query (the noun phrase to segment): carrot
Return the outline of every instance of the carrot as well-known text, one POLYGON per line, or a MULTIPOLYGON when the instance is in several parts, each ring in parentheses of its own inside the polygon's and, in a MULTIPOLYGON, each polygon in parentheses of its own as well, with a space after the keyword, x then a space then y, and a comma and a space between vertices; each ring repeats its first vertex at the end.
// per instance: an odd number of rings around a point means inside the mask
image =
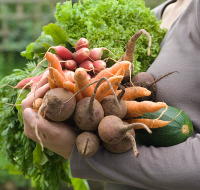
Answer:
POLYGON ((65 81, 63 84, 63 88, 64 88, 70 91, 74 94, 74 90, 75 84, 73 82, 69 81, 65 81))
POLYGON ((46 76, 48 80, 48 82, 50 86, 51 89, 58 87, 57 86, 55 82, 51 77, 47 76, 46 76))
MULTIPOLYGON (((122 61, 120 62, 116 62, 112 67, 108 68, 105 69, 98 73, 95 77, 90 80, 90 82, 92 82, 99 79, 103 77, 109 78, 115 75, 119 69, 123 66, 125 71, 128 69, 130 68, 128 67, 132 64, 128 61, 122 61)), ((93 86, 96 86, 96 83, 94 83, 93 86)))
POLYGON ((43 99, 42 98, 38 98, 34 100, 33 105, 33 109, 39 109, 42 104, 43 99))
POLYGON ((81 93, 78 93, 76 92, 79 92, 80 88, 79 90, 78 84, 75 80, 74 93, 75 94, 76 93, 78 94, 75 96, 77 102, 79 102, 83 97, 81 93))
POLYGON ((53 69, 53 74, 54 80, 57 86, 63 88, 63 84, 65 81, 65 80, 62 74, 60 74, 60 73, 57 69, 53 69))
MULTIPOLYGON (((149 96, 151 93, 152 92, 147 89, 143 87, 134 86, 132 87, 125 88, 125 93, 123 97, 124 100, 133 100, 137 98, 145 96, 149 96)), ((122 90, 117 90, 116 92, 117 96, 121 91, 122 90)))
POLYGON ((125 101, 127 106, 127 114, 126 112, 125 118, 129 118, 136 117, 140 116, 148 112, 152 113, 156 112, 162 108, 167 107, 167 104, 163 102, 159 102, 145 101, 140 102, 134 101, 125 101))
POLYGON ((112 94, 113 94, 112 90, 110 89, 110 85, 111 84, 113 86, 118 80, 119 78, 123 78, 123 76, 113 76, 115 77, 111 77, 107 80, 110 82, 110 84, 108 82, 106 81, 105 81, 101 84, 100 85, 97 90, 95 97, 95 99, 97 99, 100 103, 103 99, 103 97, 104 99, 108 91, 111 90, 112 94))
MULTIPOLYGON (((89 79, 88 79, 86 70, 83 68, 78 68, 75 70, 74 79, 77 83, 80 90, 90 83, 89 79)), ((91 97, 94 90, 94 87, 91 85, 89 85, 89 86, 81 91, 82 96, 85 97, 91 97)))
MULTIPOLYGON (((138 119, 134 119, 124 120, 130 124, 133 123, 142 123, 148 126, 148 128, 152 128, 150 129, 163 127, 165 126, 172 122, 172 120, 170 121, 166 121, 154 119, 147 119, 142 118, 138 119)), ((142 129, 142 127, 141 126, 138 126, 134 127, 134 129, 142 129)))
MULTIPOLYGON (((49 64, 48 67, 51 67, 55 69, 62 75, 63 75, 63 73, 61 65, 58 58, 57 59, 56 55, 50 52, 46 52, 45 57, 47 60, 49 64)), ((52 71, 48 72, 50 73, 50 76, 53 80, 53 75, 52 71)))
MULTIPOLYGON (((123 77, 118 77, 118 81, 117 79, 116 83, 120 84, 123 79, 123 78, 125 71, 124 67, 122 66, 117 72, 115 75, 116 76, 121 76, 123 77)), ((115 84, 111 86, 113 86, 113 90, 116 92, 118 88, 118 86, 114 83, 115 84)), ((111 89, 107 92, 106 96, 113 94, 112 93, 111 89)))
POLYGON ((150 55, 150 51, 151 43, 152 40, 150 34, 146 31, 147 30, 141 29, 135 33, 131 38, 127 45, 125 53, 120 60, 123 61, 130 61, 132 63, 134 59, 135 45, 135 44, 137 40, 140 36, 142 34, 146 35, 148 37, 149 41, 147 54, 150 55))

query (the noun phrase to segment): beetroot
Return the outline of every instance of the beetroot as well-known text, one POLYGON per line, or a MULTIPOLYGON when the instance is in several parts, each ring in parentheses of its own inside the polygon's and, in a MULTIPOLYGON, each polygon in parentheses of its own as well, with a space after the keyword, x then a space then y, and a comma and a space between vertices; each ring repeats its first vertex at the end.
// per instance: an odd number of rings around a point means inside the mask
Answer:
POLYGON ((73 113, 75 109, 76 104, 76 100, 75 97, 71 98, 73 96, 73 93, 66 89, 62 88, 56 88, 49 90, 44 96, 42 105, 40 108, 46 118, 52 120, 52 121, 56 121, 58 122, 63 121, 69 118, 73 113), (72 99, 71 100, 67 102, 70 98, 72 99))
POLYGON ((139 154, 136 147, 135 137, 135 133, 134 129, 129 129, 131 130, 128 130, 122 139, 119 143, 113 144, 103 142, 103 146, 109 151, 113 153, 123 153, 129 151, 132 147, 134 152, 134 153, 137 158, 139 155, 139 154))
MULTIPOLYGON (((96 81, 94 81, 88 85, 87 85, 78 92, 73 95, 74 97, 84 89, 96 82, 97 82, 97 84, 95 88, 91 97, 86 97, 82 99, 77 103, 75 111, 73 115, 74 115, 74 120, 77 126, 84 131, 94 131, 98 129, 98 126, 101 120, 103 119, 104 115, 104 111, 101 105, 98 100, 95 99, 95 96, 98 88, 102 81, 103 80, 107 80, 110 86, 112 91, 114 92, 112 85, 110 83, 106 77, 102 77, 102 78, 96 81)), ((116 97, 116 101, 118 104, 118 101, 116 97)))
POLYGON ((94 133, 90 132, 81 132, 83 133, 79 134, 76 140, 76 145, 79 152, 82 156, 86 157, 90 157, 94 155, 97 151, 99 147, 99 138, 94 133))
POLYGON ((149 73, 145 72, 140 72, 133 76, 131 80, 134 85, 137 86, 145 87, 146 88, 150 91, 151 91, 151 95, 143 97, 137 99, 137 101, 151 100, 153 101, 156 94, 156 83, 151 83, 154 81, 154 77, 149 73))
POLYGON ((113 115, 109 115, 104 117, 99 124, 98 129, 98 133, 100 137, 102 140, 103 141, 110 144, 116 144, 120 142, 123 138, 128 130, 129 130, 135 127, 136 126, 143 126, 150 134, 151 132, 151 131, 145 124, 141 123, 125 124, 123 122, 119 117, 113 115))
POLYGON ((102 107, 100 103, 95 99, 90 97, 87 97, 82 99, 77 103, 76 108, 74 114, 74 120, 78 127, 84 131, 92 131, 97 130, 99 122, 101 121, 104 116, 104 112, 102 107))
POLYGON ((118 102, 116 102, 116 95, 109 95, 104 98, 101 102, 101 104, 104 110, 104 114, 105 116, 109 115, 113 115, 117 116, 121 119, 124 118, 127 112, 127 106, 125 100, 124 101, 123 96, 125 92, 125 88, 120 85, 121 89, 122 87, 122 92, 118 94, 117 98, 118 102))

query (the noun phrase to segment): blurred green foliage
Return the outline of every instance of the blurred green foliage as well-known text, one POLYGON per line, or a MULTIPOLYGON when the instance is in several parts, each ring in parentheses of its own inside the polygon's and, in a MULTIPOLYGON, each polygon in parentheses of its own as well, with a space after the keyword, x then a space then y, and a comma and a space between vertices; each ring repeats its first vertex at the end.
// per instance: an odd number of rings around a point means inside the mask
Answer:
POLYGON ((36 3, 34 1, 29 3, 22 3, 23 14, 27 14, 32 16, 27 18, 21 19, 13 18, 12 15, 17 13, 17 6, 20 1, 16 0, 16 1, 5 3, 0 3, 0 11, 1 15, 0 24, 0 30, 6 24, 8 30, 12 32, 5 38, 2 36, 0 36, 0 43, 1 47, 0 56, 0 81, 3 77, 12 73, 13 69, 17 68, 22 69, 24 68, 27 61, 26 59, 21 57, 20 52, 24 50, 29 43, 33 42, 37 39, 41 32, 43 26, 55 21, 54 15, 56 3, 60 2, 64 2, 64 0, 54 0, 52 1, 42 0, 36 3))
POLYGON ((145 0, 146 5, 148 8, 149 6, 151 10, 152 9, 166 1, 167 0, 145 0))

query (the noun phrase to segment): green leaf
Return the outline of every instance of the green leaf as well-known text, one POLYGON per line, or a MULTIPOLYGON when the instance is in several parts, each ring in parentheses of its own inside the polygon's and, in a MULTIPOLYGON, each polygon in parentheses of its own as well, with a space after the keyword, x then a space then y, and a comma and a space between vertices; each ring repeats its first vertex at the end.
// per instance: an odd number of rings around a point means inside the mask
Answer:
POLYGON ((63 44, 67 44, 68 42, 68 38, 67 34, 65 30, 59 26, 55 24, 52 23, 48 25, 43 27, 43 29, 46 35, 50 35, 53 39, 54 42, 58 45, 63 44))
POLYGON ((34 43, 30 43, 26 48, 26 50, 22 52, 21 53, 21 54, 24 58, 25 56, 27 60, 28 59, 32 60, 34 55, 33 49, 34 43))
POLYGON ((90 190, 90 188, 87 181, 88 180, 76 178, 72 178, 71 181, 72 181, 73 189, 76 190, 90 190))
POLYGON ((35 164, 38 168, 41 172, 42 171, 42 167, 48 160, 47 156, 45 155, 41 148, 40 144, 37 143, 36 147, 33 152, 33 164, 35 164))
POLYGON ((49 35, 44 35, 40 37, 39 37, 34 44, 33 48, 33 52, 36 53, 45 53, 47 49, 46 48, 47 46, 45 45, 44 47, 44 44, 48 44, 48 47, 54 46, 55 44, 52 37, 49 35))

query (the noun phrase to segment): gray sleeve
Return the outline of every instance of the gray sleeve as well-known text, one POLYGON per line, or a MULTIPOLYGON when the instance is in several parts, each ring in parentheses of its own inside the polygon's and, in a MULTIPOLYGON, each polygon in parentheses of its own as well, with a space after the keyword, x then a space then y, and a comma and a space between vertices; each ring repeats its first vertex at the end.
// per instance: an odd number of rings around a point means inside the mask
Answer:
POLYGON ((81 157, 76 148, 74 148, 71 158, 70 158, 72 175, 74 177, 101 181, 125 184, 141 188, 148 189, 159 190, 163 189, 178 190, 199 189, 199 179, 200 167, 199 169, 200 161, 200 154, 197 150, 200 146, 200 136, 198 133, 195 138, 189 138, 186 142, 170 147, 162 147, 158 148, 152 147, 154 146, 149 147, 138 145, 138 149, 140 153, 140 158, 135 158, 132 150, 122 154, 115 154, 111 153, 106 150, 101 146, 98 152, 93 156, 89 158, 85 158, 81 157))

